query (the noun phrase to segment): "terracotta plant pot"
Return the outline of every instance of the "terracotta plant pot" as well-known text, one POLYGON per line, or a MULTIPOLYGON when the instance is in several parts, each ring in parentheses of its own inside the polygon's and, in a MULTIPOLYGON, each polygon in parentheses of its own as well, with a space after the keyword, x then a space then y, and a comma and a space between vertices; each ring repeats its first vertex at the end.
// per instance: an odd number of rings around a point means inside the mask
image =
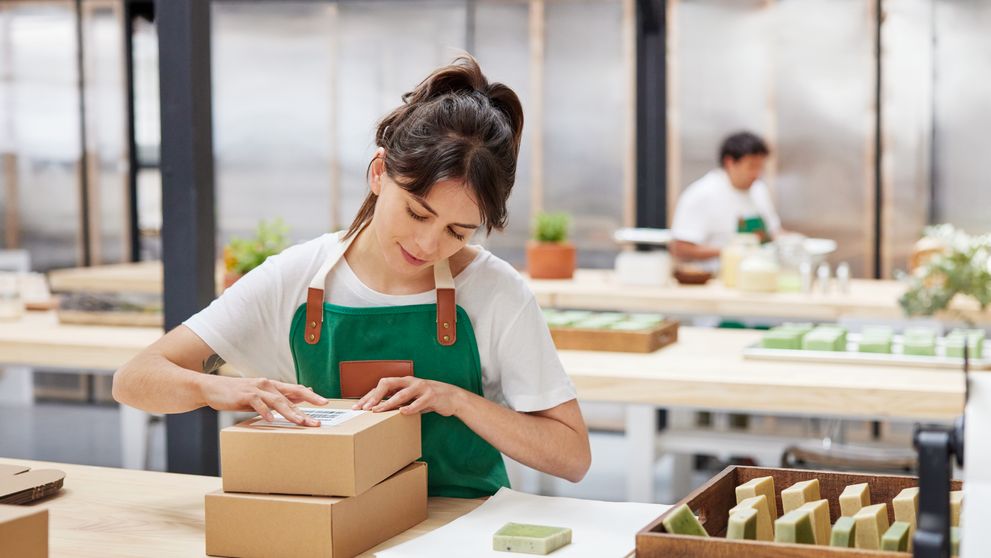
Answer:
POLYGON ((568 242, 560 243, 545 243, 530 241, 527 245, 527 270, 532 279, 569 279, 573 277, 576 264, 576 250, 574 245, 568 242))
POLYGON ((224 287, 225 289, 230 287, 238 280, 243 276, 242 274, 234 271, 226 271, 224 277, 224 287))

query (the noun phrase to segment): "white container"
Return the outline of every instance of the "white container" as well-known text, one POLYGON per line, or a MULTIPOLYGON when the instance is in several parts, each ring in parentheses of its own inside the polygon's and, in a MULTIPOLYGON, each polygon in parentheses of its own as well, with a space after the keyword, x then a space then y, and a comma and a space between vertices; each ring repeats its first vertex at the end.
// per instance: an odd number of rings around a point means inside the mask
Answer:
POLYGON ((615 273, 617 282, 624 285, 641 286, 665 286, 669 284, 672 273, 672 261, 668 251, 651 251, 647 252, 629 251, 623 251, 618 254, 615 263, 615 273))
POLYGON ((772 252, 762 250, 750 254, 740 262, 737 283, 739 290, 747 292, 775 292, 778 288, 778 277, 780 268, 772 252))
POLYGON ((756 234, 748 233, 739 233, 734 236, 729 245, 722 249, 720 256, 720 276, 723 283, 727 288, 733 288, 737 286, 737 279, 741 262, 749 255, 753 253, 759 249, 759 240, 756 234))

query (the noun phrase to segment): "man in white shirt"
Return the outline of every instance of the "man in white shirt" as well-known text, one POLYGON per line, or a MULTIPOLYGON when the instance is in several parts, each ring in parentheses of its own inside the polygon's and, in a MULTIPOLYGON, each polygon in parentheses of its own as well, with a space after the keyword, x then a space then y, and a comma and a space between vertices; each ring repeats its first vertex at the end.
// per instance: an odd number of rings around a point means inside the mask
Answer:
POLYGON ((765 141, 750 132, 740 132, 727 137, 721 146, 719 158, 720 168, 714 169, 690 185, 682 194, 678 202, 672 226, 673 241, 670 246, 671 254, 681 261, 693 262, 710 271, 717 270, 720 252, 738 232, 752 232, 769 241, 781 231, 781 224, 772 202, 767 185, 760 179, 769 151, 765 141))

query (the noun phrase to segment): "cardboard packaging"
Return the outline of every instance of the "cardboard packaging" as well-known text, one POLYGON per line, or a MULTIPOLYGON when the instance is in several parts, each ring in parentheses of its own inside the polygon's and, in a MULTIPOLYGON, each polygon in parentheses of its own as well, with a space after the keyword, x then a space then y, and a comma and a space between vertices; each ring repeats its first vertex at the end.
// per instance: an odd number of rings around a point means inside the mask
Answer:
POLYGON ((427 516, 427 465, 417 461, 359 496, 345 498, 250 494, 215 492, 205 496, 206 549, 207 555, 243 558, 310 558, 349 558, 361 553, 425 520, 427 516))
POLYGON ((58 470, 31 470, 28 466, 0 464, 0 504, 20 505, 45 498, 59 491, 63 485, 65 473, 58 470))
POLYGON ((0 556, 24 558, 48 558, 48 510, 28 507, 5 505, 0 505, 0 556))
MULTIPOLYGON (((223 491, 228 492, 330 496, 354 496, 362 493, 389 477, 421 456, 420 417, 416 415, 403 415, 396 411, 380 413, 365 412, 338 425, 317 427, 271 426, 259 417, 222 429, 220 439, 223 491)), ((323 407, 301 407, 301 409, 350 409, 355 401, 333 400, 323 407)))

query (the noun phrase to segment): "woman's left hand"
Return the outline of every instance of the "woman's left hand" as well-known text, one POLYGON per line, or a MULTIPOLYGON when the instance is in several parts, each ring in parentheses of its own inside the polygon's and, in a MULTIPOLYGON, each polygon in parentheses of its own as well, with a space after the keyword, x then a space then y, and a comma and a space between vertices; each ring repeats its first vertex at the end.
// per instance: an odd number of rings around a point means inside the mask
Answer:
POLYGON ((415 414, 429 412, 435 412, 443 416, 450 416, 456 414, 466 392, 461 388, 442 382, 408 376, 381 379, 376 387, 369 392, 356 403, 352 408, 377 412, 387 411, 399 408, 403 414, 415 414), (384 400, 389 394, 393 394, 389 399, 384 400))

